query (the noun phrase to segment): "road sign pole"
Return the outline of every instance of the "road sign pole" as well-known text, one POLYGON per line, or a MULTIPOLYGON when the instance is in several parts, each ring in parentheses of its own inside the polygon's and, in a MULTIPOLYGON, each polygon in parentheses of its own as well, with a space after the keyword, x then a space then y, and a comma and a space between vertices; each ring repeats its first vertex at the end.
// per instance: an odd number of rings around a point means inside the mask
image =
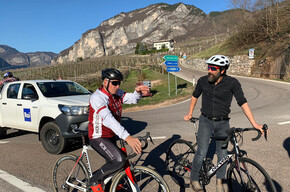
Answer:
POLYGON ((177 76, 175 74, 175 82, 176 92, 176 96, 177 94, 177 76))
MULTIPOLYGON (((170 95, 170 79, 169 72, 177 72, 181 70, 178 66, 178 56, 176 55, 166 55, 162 58, 166 61, 164 63, 167 67, 168 77, 168 81, 169 97, 170 95)), ((175 81, 176 93, 177 95, 177 81, 176 77, 177 78, 175 75, 175 81)))
POLYGON ((169 94, 169 98, 170 96, 170 82, 169 71, 168 74, 168 82, 169 94))

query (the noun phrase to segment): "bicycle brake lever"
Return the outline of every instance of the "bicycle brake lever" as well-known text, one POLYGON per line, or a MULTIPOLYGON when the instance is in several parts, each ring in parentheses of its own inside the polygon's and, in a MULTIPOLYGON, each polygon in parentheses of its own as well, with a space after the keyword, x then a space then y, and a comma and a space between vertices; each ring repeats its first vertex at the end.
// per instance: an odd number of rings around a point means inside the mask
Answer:
POLYGON ((267 141, 267 134, 268 126, 265 124, 264 123, 262 130, 263 128, 265 140, 267 141))
POLYGON ((149 138, 152 144, 154 145, 154 144, 153 140, 151 136, 149 136, 149 138))

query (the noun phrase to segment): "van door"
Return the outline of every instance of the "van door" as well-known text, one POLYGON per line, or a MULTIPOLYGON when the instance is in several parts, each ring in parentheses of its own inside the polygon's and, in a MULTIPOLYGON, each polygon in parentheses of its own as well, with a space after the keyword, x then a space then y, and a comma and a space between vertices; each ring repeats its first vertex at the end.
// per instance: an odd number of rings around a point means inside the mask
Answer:
POLYGON ((25 83, 22 88, 20 95, 19 102, 22 105, 17 107, 17 111, 18 127, 22 127, 20 128, 23 129, 34 132, 38 132, 38 113, 39 97, 36 90, 33 85, 29 83, 25 83))
POLYGON ((16 128, 18 127, 17 116, 17 107, 19 107, 18 98, 19 89, 21 84, 19 83, 15 83, 13 84, 9 84, 8 88, 7 89, 6 94, 1 100, 1 109, 2 119, 4 126, 12 128, 16 128))

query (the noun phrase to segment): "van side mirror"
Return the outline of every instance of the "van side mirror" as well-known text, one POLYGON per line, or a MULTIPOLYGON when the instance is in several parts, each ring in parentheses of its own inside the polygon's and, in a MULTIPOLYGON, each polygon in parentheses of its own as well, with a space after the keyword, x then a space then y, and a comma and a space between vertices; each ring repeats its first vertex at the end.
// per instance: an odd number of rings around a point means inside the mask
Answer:
POLYGON ((23 96, 23 99, 28 100, 37 100, 38 98, 37 94, 33 93, 29 94, 27 94, 23 96))

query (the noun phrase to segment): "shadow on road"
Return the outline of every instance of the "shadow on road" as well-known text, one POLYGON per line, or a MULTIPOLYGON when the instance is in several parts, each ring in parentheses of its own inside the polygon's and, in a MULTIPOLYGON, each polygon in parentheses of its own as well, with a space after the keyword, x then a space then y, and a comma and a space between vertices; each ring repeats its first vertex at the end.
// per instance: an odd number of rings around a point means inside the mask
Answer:
MULTIPOLYGON (((163 178, 165 176, 163 175, 168 175, 167 169, 165 161, 161 156, 166 156, 167 150, 170 144, 175 140, 181 138, 181 136, 176 134, 162 143, 154 148, 153 150, 149 152, 146 158, 146 159, 141 160, 144 163, 140 163, 140 160, 139 162, 138 164, 140 164, 144 166, 150 166, 154 168, 163 178)), ((180 187, 180 192, 185 192, 185 189, 180 187)))
POLYGON ((180 138, 180 135, 173 135, 173 136, 162 143, 149 152, 148 155, 142 164, 144 166, 151 166, 162 176, 166 175, 167 174, 165 161, 161 158, 162 155, 166 155, 167 150, 170 144, 175 140, 180 138))
POLYGON ((140 132, 146 128, 147 124, 146 122, 140 121, 136 121, 129 117, 122 117, 121 125, 125 127, 128 132, 132 135, 134 135, 140 132))
POLYGON ((284 140, 283 145, 283 146, 288 153, 289 159, 290 157, 290 137, 288 137, 288 138, 284 140))
POLYGON ((282 192, 283 191, 281 186, 276 180, 272 179, 275 186, 277 192, 282 192))
POLYGON ((37 133, 27 132, 29 131, 16 130, 8 129, 7 132, 7 134, 3 137, 0 139, 7 139, 20 136, 28 134, 35 134, 37 133))

